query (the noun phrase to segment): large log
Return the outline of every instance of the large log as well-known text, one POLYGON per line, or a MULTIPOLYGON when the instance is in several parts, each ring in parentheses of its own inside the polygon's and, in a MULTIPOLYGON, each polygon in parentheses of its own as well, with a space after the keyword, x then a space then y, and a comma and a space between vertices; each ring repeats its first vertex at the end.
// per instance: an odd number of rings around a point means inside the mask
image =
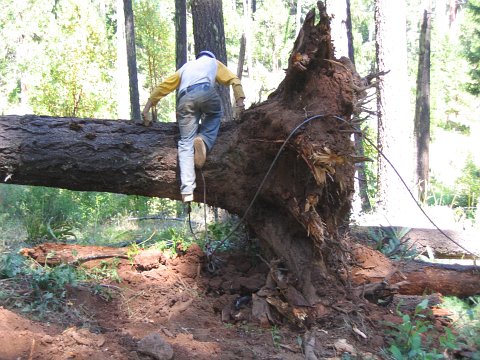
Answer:
POLYGON ((352 250, 354 264, 351 268, 350 279, 361 293, 366 287, 372 293, 394 290, 397 294, 408 295, 426 295, 434 293, 464 297, 480 294, 480 268, 476 266, 446 265, 416 261, 391 261, 379 252, 361 245, 355 245, 352 250))

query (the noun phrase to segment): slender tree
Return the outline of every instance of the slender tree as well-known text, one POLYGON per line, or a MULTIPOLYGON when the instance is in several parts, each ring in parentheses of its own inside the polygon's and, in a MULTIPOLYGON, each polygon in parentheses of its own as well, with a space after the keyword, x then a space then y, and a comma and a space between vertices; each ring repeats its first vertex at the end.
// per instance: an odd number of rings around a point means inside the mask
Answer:
POLYGON ((179 69, 182 65, 186 63, 187 59, 187 19, 186 4, 186 0, 175 0, 175 23, 176 45, 176 68, 179 69))
MULTIPOLYGON (((350 58, 352 64, 355 64, 354 55, 353 35, 350 8, 350 0, 344 1, 333 1, 328 3, 328 12, 334 15, 331 25, 332 29, 332 36, 335 46, 335 52, 337 59, 343 56, 350 58)), ((368 195, 368 190, 365 169, 365 162, 356 163, 356 176, 358 192, 360 199, 362 211, 366 212, 372 210, 368 195)), ((361 157, 365 156, 364 146, 359 125, 355 125, 358 131, 354 133, 354 140, 357 156, 361 157)), ((358 116, 357 112, 354 116, 358 116)))
MULTIPOLYGON (((368 183, 366 173, 366 167, 365 162, 356 163, 356 178, 358 185, 358 190, 362 211, 367 212, 371 211, 372 209, 368 193, 368 183)), ((351 10, 351 0, 346 0, 346 25, 348 48, 348 56, 355 67, 354 45, 353 30, 351 10)), ((364 157, 365 153, 363 138, 359 131, 354 133, 354 142, 357 156, 364 157)), ((360 130, 360 125, 356 125, 358 130, 360 130)))
POLYGON ((242 35, 240 41, 240 46, 238 62, 237 69, 237 75, 239 79, 241 79, 243 74, 244 64, 245 60, 246 44, 246 38, 245 33, 242 33, 242 35))
MULTIPOLYGON (((221 0, 192 0, 191 5, 193 24, 193 30, 195 46, 195 52, 197 53, 203 50, 209 50, 215 53, 217 59, 227 65, 227 58, 225 38, 223 12, 221 0)), ((225 120, 232 120, 233 114, 230 96, 229 89, 219 85, 219 92, 221 97, 225 120)))
POLYGON ((468 22, 464 29, 463 35, 461 38, 465 53, 465 56, 468 62, 472 65, 469 71, 469 74, 471 78, 471 82, 466 85, 467 91, 476 96, 480 95, 480 17, 480 0, 470 0, 467 5, 467 20, 468 22))
POLYGON ((127 91, 129 78, 128 77, 127 52, 126 51, 125 23, 123 3, 123 0, 117 0, 117 29, 116 33, 117 37, 117 74, 116 78, 117 90, 117 116, 122 119, 128 119, 130 109, 129 102, 129 95, 127 91))
POLYGON ((331 24, 332 38, 334 42, 335 50, 335 55, 338 59, 342 56, 348 57, 348 51, 347 24, 347 11, 346 13, 347 5, 346 0, 339 1, 335 0, 333 1, 327 1, 327 10, 332 16, 331 24))
POLYGON ((430 53, 431 15, 429 6, 424 12, 419 41, 419 51, 415 115, 414 122, 415 151, 416 155, 416 183, 418 187, 418 196, 421 201, 425 200, 426 193, 429 177, 429 155, 430 133, 430 53))
POLYGON ((378 160, 378 206, 391 216, 406 214, 404 206, 410 205, 405 200, 407 194, 401 180, 402 179, 411 188, 413 172, 412 168, 413 156, 410 152, 412 147, 410 142, 413 131, 411 117, 409 111, 409 100, 407 66, 406 19, 406 6, 404 1, 376 0, 375 5, 376 46, 377 68, 378 73, 388 73, 379 80, 377 92, 378 144, 379 153, 378 160))
POLYGON ((135 39, 134 20, 132 4, 132 0, 124 0, 125 27, 126 35, 127 59, 129 78, 130 99, 131 109, 131 118, 135 120, 140 120, 140 108, 138 84, 135 39))

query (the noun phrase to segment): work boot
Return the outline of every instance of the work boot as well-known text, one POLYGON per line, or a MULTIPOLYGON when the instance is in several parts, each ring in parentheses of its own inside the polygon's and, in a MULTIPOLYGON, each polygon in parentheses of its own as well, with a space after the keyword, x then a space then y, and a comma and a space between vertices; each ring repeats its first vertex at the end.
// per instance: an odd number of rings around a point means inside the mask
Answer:
POLYGON ((195 199, 193 199, 193 194, 182 194, 182 201, 185 203, 191 202, 195 199))
POLYGON ((205 163, 206 159, 206 155, 207 151, 206 146, 202 138, 197 136, 194 140, 194 163, 196 168, 198 169, 202 169, 205 163))

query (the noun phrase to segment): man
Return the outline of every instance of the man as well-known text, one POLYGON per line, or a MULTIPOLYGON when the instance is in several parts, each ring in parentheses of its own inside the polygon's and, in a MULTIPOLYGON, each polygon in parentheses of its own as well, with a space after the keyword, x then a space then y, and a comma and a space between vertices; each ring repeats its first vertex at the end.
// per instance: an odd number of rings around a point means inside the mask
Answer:
POLYGON ((147 126, 151 123, 148 114, 151 107, 157 104, 159 100, 174 90, 178 89, 177 117, 180 133, 180 139, 178 143, 178 154, 180 169, 181 189, 182 201, 187 202, 193 201, 193 193, 196 186, 195 167, 201 170, 206 160, 206 153, 212 149, 216 139, 223 114, 219 95, 215 89, 215 82, 228 86, 232 86, 237 108, 244 109, 244 92, 239 78, 222 63, 218 61, 213 53, 209 51, 201 51, 194 60, 188 62, 173 74, 164 80, 152 93, 142 113, 143 124, 147 126), (202 116, 201 124, 198 125, 202 116))

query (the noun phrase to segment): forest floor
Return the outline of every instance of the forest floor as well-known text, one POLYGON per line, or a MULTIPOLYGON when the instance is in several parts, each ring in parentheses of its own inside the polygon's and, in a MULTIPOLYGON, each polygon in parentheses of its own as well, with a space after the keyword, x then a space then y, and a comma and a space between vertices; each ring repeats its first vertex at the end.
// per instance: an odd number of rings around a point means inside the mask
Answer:
MULTIPOLYGON (((65 311, 61 312, 45 312, 42 319, 35 320, 5 308, 0 308, 0 360, 85 359, 169 359, 171 354, 175 360, 252 359, 305 359, 305 344, 310 341, 309 349, 313 350, 318 359, 341 359, 344 352, 356 353, 359 358, 381 359, 381 349, 388 347, 388 322, 399 323, 401 319, 396 312, 397 299, 390 306, 384 307, 371 304, 355 304, 341 297, 325 301, 324 316, 311 331, 305 331, 285 321, 272 325, 263 326, 251 320, 251 302, 247 296, 264 285, 270 268, 254 254, 237 253, 223 256, 224 264, 218 272, 211 274, 204 269, 202 263, 203 253, 196 245, 172 259, 163 258, 156 266, 150 266, 149 255, 145 253, 144 266, 133 266, 128 259, 121 259, 117 272, 122 281, 105 284, 96 294, 87 286, 67 287, 65 311)), ((441 327, 446 321, 437 318, 433 323, 441 327)), ((413 299, 412 309, 422 299, 418 297, 413 299)))

